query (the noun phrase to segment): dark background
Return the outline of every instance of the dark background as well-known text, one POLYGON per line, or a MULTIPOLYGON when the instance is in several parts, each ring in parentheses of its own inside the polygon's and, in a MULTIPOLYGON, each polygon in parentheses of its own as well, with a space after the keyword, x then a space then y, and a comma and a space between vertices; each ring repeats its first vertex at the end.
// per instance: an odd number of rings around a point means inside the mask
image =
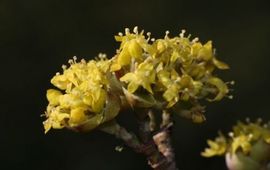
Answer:
MULTIPOLYGON (((68 59, 75 55, 79 58, 91 59, 101 51, 112 57, 118 45, 114 40, 113 36, 126 27, 132 28, 137 25, 147 31, 151 31, 154 37, 163 37, 165 31, 169 30, 174 35, 178 35, 179 31, 184 28, 195 37, 198 36, 203 43, 211 38, 218 53, 218 58, 228 63, 232 69, 218 74, 225 80, 235 80, 236 84, 233 88, 234 100, 225 99, 220 102, 207 104, 207 123, 201 125, 193 124, 189 121, 177 118, 173 139, 179 167, 184 170, 221 170, 226 169, 223 157, 207 159, 201 157, 200 153, 206 145, 206 139, 215 137, 220 129, 227 132, 235 122, 248 116, 252 118, 260 117, 270 121, 269 102, 270 81, 269 72, 270 54, 269 50, 270 26, 270 9, 266 1, 228 0, 219 1, 147 0, 126 1, 84 0, 69 1, 51 0, 0 0, 0 54, 1 58, 0 119, 0 169, 57 170, 105 170, 109 169, 126 170, 148 169, 147 163, 141 155, 137 154, 126 148, 120 153, 115 151, 113 147, 124 144, 111 136, 98 132, 83 134, 76 133, 66 130, 52 130, 45 136, 40 115, 45 111, 47 103, 45 96, 46 89, 53 87, 49 82, 51 77, 60 70, 62 64, 66 64, 68 59)), ((120 121, 135 127, 136 123, 127 113, 121 115, 120 121)))

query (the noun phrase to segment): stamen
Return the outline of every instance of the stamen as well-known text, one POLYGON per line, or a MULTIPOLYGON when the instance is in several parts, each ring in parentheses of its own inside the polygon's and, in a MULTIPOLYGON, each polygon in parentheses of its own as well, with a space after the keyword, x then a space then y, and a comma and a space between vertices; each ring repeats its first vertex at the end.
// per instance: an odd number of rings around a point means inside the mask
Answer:
POLYGON ((155 38, 151 38, 151 41, 154 42, 155 40, 155 38))
POLYGON ((147 32, 146 36, 147 34, 147 39, 145 40, 149 41, 151 37, 151 32, 147 32))
POLYGON ((170 32, 167 30, 165 33, 165 37, 163 38, 168 38, 168 36, 170 32))
POLYGON ((150 75, 150 71, 146 71, 145 74, 146 77, 150 75))
POLYGON ((233 99, 233 95, 230 95, 226 97, 230 98, 228 99, 233 99))
POLYGON ((253 137, 253 134, 249 134, 248 137, 250 139, 254 138, 253 137))
POLYGON ((134 33, 137 34, 138 34, 138 26, 135 26, 133 30, 134 33))
POLYGON ((196 37, 192 40, 192 43, 195 43, 199 41, 199 39, 200 38, 196 37))
POLYGON ((62 65, 62 69, 65 70, 67 69, 67 66, 66 65, 62 65))
POLYGON ((233 138, 234 137, 234 133, 233 132, 229 132, 228 135, 229 137, 233 138))
POLYGON ((77 57, 75 56, 73 56, 73 59, 76 64, 77 57))
POLYGON ((121 32, 118 33, 119 36, 123 36, 123 33, 121 32))
POLYGON ((86 64, 86 60, 85 59, 81 59, 81 63, 84 64, 86 64))
POLYGON ((185 35, 186 31, 185 29, 182 29, 180 34, 178 35, 182 38, 184 38, 184 33, 185 35))
POLYGON ((130 29, 129 28, 125 28, 125 32, 126 36, 128 34, 130 34, 130 29))
POLYGON ((74 64, 74 60, 70 59, 69 58, 68 62, 70 65, 74 64))
POLYGON ((259 124, 263 121, 262 118, 258 118, 257 120, 257 124, 258 122, 259 124))

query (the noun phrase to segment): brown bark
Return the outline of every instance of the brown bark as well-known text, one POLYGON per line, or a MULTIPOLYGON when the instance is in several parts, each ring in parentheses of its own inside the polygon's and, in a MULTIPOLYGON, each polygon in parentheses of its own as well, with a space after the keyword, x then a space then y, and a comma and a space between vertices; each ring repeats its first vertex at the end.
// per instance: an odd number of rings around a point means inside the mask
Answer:
POLYGON ((172 125, 168 117, 163 117, 163 121, 161 127, 161 128, 158 132, 154 134, 152 130, 156 128, 150 123, 151 121, 148 115, 139 121, 140 141, 135 134, 129 132, 124 128, 115 122, 113 122, 109 125, 100 127, 100 129, 105 132, 111 134, 124 141, 126 145, 133 149, 135 152, 143 154, 147 157, 148 163, 150 167, 154 170, 178 170, 175 163, 174 154, 171 144, 170 133, 170 129, 172 125))
POLYGON ((140 136, 145 147, 144 147, 142 152, 145 154, 148 160, 148 164, 155 170, 177 170, 177 169, 174 157, 174 152, 171 145, 170 136, 170 129, 172 125, 169 114, 165 112, 163 113, 162 118, 161 130, 157 132, 154 136, 153 132, 155 129, 155 120, 153 112, 150 109, 146 115, 148 115, 147 116, 140 120, 139 124, 140 136))

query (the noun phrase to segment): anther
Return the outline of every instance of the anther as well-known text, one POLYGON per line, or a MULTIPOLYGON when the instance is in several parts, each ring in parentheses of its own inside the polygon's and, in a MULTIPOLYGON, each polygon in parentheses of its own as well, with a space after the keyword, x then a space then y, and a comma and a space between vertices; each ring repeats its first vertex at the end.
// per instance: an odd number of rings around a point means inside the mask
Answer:
POLYGON ((146 71, 145 74, 146 77, 150 75, 150 71, 146 71))
POLYGON ((69 59, 68 62, 70 64, 74 64, 74 61, 71 59, 69 59))
POLYGON ((85 59, 81 59, 81 63, 86 64, 86 60, 85 59))
POLYGON ((199 41, 199 39, 200 38, 196 37, 192 40, 192 43, 195 43, 199 41))
POLYGON ((75 56, 73 56, 73 59, 76 64, 77 57, 75 56))
POLYGON ((66 70, 67 66, 66 65, 62 65, 62 69, 65 70, 66 70))
POLYGON ((233 95, 230 95, 226 97, 230 98, 228 99, 233 99, 233 95))
POLYGON ((146 33, 147 37, 147 41, 149 41, 151 37, 151 32, 148 32, 146 33))
POLYGON ((130 34, 130 29, 129 28, 125 28, 125 34, 130 34))
POLYGON ((234 133, 233 132, 229 132, 228 135, 228 136, 233 138, 234 137, 234 133))
POLYGON ((254 138, 253 137, 253 134, 249 134, 248 137, 250 139, 254 138))
POLYGON ((263 121, 262 118, 258 118, 257 121, 259 123, 261 123, 263 121))
POLYGON ((119 36, 123 36, 123 33, 121 32, 118 33, 119 36))
POLYGON ((180 82, 181 78, 180 77, 176 77, 178 78, 174 81, 177 83, 180 82))
POLYGON ((138 26, 135 26, 133 30, 134 33, 137 34, 138 34, 138 26))
POLYGON ((182 29, 180 34, 179 34, 181 38, 183 38, 186 31, 187 30, 182 29))

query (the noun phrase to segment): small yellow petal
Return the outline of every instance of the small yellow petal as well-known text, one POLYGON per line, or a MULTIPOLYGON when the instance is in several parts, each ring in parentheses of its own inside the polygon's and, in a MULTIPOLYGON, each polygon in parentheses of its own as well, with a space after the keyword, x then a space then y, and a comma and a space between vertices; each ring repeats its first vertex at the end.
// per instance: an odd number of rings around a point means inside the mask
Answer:
POLYGON ((126 74, 120 78, 120 81, 127 82, 129 82, 135 79, 137 77, 133 74, 135 73, 128 73, 126 74))
POLYGON ((128 91, 131 93, 133 93, 138 89, 139 85, 139 84, 134 81, 133 81, 129 83, 128 86, 128 91))
POLYGON ((213 58, 213 62, 216 67, 223 70, 225 69, 229 69, 229 66, 225 63, 221 61, 217 60, 219 59, 213 58))
POLYGON ((99 92, 99 97, 97 99, 93 100, 92 104, 92 108, 93 112, 97 113, 101 112, 102 108, 103 109, 106 99, 106 91, 104 89, 100 89, 99 92))
POLYGON ((139 44, 137 43, 135 39, 133 40, 132 40, 129 42, 128 49, 131 56, 137 59, 141 58, 142 56, 143 51, 139 44))
POLYGON ((50 104, 53 105, 58 105, 59 103, 59 98, 62 94, 60 91, 52 89, 48 89, 50 90, 47 90, 47 98, 50 104))
POLYGON ((77 125, 82 123, 87 120, 87 115, 86 117, 85 112, 87 109, 83 107, 77 107, 79 108, 72 109, 70 113, 70 117, 69 121, 71 124, 75 124, 77 125))
POLYGON ((227 85, 220 79, 216 77, 212 77, 210 78, 209 78, 207 82, 212 85, 213 85, 217 88, 218 92, 215 98, 213 99, 208 99, 211 101, 217 101, 222 99, 229 91, 227 85))
POLYGON ((55 86, 62 90, 65 90, 70 82, 65 75, 56 75, 51 79, 51 83, 55 86))
POLYGON ((198 57, 206 61, 210 60, 213 56, 212 47, 212 41, 208 41, 201 49, 199 52, 198 56, 200 56, 198 57))

